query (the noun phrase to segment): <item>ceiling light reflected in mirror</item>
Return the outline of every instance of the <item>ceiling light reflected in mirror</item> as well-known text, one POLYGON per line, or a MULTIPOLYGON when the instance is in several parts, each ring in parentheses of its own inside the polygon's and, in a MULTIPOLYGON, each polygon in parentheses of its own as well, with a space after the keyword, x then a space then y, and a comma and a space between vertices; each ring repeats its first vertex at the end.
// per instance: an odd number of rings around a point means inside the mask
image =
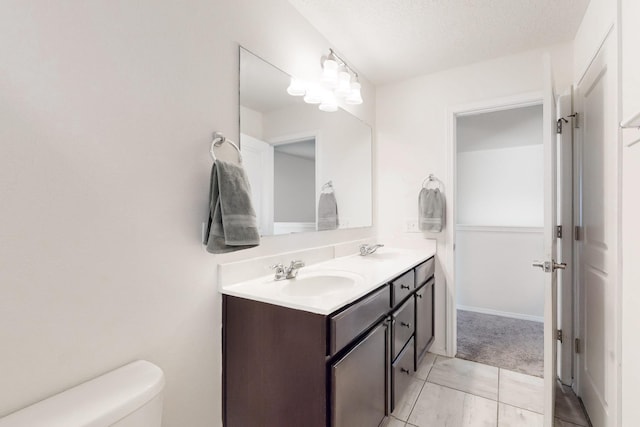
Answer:
POLYGON ((338 103, 339 99, 343 99, 345 103, 352 105, 358 105, 363 103, 361 92, 361 85, 358 80, 358 74, 340 57, 331 48, 329 54, 321 58, 322 69, 323 69, 320 79, 320 83, 305 82, 295 77, 291 77, 289 86, 287 88, 287 93, 292 96, 302 96, 304 101, 309 104, 319 104, 319 110, 327 112, 334 112, 338 110, 338 103))

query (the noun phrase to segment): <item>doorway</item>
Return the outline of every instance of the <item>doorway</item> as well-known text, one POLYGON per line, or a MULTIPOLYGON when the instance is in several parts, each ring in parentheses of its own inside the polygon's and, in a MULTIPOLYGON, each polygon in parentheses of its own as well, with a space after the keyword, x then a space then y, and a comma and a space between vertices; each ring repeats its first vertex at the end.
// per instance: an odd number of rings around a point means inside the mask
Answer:
POLYGON ((318 169, 317 142, 318 138, 314 133, 297 134, 267 141, 245 134, 241 134, 241 148, 244 166, 251 185, 252 200, 256 215, 259 231, 262 236, 316 231, 316 203, 320 192, 316 180, 318 169))
MULTIPOLYGON (((556 121, 558 117, 568 116, 572 111, 570 98, 557 105, 548 63, 543 93, 532 93, 506 98, 460 106, 449 111, 449 181, 453 190, 450 206, 452 224, 467 225, 459 222, 459 206, 458 193, 465 190, 460 188, 458 172, 461 167, 465 167, 458 157, 458 122, 474 116, 542 106, 543 184, 543 244, 541 250, 524 261, 526 274, 531 270, 532 260, 545 259, 545 263, 536 261, 535 266, 544 267, 543 271, 537 270, 543 278, 540 286, 544 296, 542 319, 510 317, 498 312, 479 313, 476 309, 473 315, 501 315, 503 319, 532 321, 543 327, 544 378, 525 374, 506 368, 499 368, 499 402, 503 404, 524 408, 529 404, 528 410, 544 417, 544 426, 553 426, 555 414, 559 419, 579 425, 588 425, 588 421, 576 396, 571 389, 557 381, 556 366, 562 364, 555 362, 559 349, 566 347, 559 338, 556 342, 556 328, 572 326, 555 321, 557 315, 564 316, 564 305, 572 306, 571 298, 557 298, 556 292, 572 288, 557 284, 555 270, 563 266, 555 262, 567 259, 557 257, 556 247, 562 239, 556 235, 558 220, 572 214, 571 210, 563 210, 561 205, 568 196, 562 186, 568 184, 571 193, 572 182, 570 169, 565 169, 567 158, 571 162, 571 136, 568 144, 558 146, 564 141, 565 135, 556 135, 556 121), (504 402, 508 398, 519 396, 523 391, 528 397, 524 401, 504 402), (555 309, 557 303, 561 304, 562 308, 555 309), (508 383, 512 390, 505 390, 508 383), (568 153, 562 150, 568 148, 568 153)), ((459 276, 464 274, 458 266, 458 251, 464 256, 464 244, 460 239, 464 232, 476 230, 470 225, 467 230, 450 227, 449 232, 445 276, 448 283, 446 327, 447 356, 455 357, 458 352, 457 324, 460 320, 458 313, 459 276)), ((481 245, 482 255, 491 255, 491 259, 485 262, 493 274, 498 276, 512 268, 505 255, 481 245)), ((483 194, 492 183, 485 179, 491 175, 484 175, 473 182, 476 187, 475 195, 483 194)), ((494 301, 514 294, 510 288, 501 292, 485 292, 485 296, 494 301)), ((570 136, 574 123, 567 119, 566 135, 570 136)), ((535 226, 522 227, 519 223, 520 227, 501 227, 507 229, 535 229, 535 226)), ((571 351, 562 351, 562 357, 571 360, 571 351)), ((498 181, 506 181, 504 171, 501 178, 492 178, 498 181)), ((511 246, 513 252, 517 252, 518 246, 511 246)), ((475 363, 455 358, 462 363, 475 363)), ((570 369, 560 371, 571 375, 570 369)), ((566 277, 562 275, 559 280, 565 281, 566 277)))
POLYGON ((482 363, 541 378, 543 374, 544 296, 544 284, 540 273, 531 268, 531 260, 542 258, 544 240, 543 195, 544 173, 542 104, 517 106, 496 111, 471 113, 458 117, 456 125, 456 230, 455 247, 457 330, 457 357, 482 363))

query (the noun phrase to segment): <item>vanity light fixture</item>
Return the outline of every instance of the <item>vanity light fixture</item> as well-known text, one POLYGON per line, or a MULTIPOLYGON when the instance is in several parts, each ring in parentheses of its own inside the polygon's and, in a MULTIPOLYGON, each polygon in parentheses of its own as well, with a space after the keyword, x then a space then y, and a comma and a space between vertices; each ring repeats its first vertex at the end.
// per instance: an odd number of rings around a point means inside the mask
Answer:
POLYGON ((321 79, 322 84, 328 89, 335 89, 338 85, 338 71, 339 65, 331 49, 328 57, 322 61, 322 65, 323 71, 321 79))
POLYGON ((304 97, 304 101, 309 104, 319 104, 323 101, 324 89, 318 85, 309 85, 304 94, 303 92, 304 97))
POLYGON ((304 96, 306 92, 306 86, 304 82, 292 76, 289 87, 287 88, 287 92, 289 95, 296 96, 304 96))
POLYGON ((325 90, 322 101, 319 106, 319 110, 327 112, 334 112, 338 110, 338 105, 336 95, 333 91, 325 90))
POLYGON ((337 111, 338 107, 338 98, 344 99, 347 104, 354 105, 358 105, 363 103, 361 92, 361 85, 358 79, 358 74, 340 57, 331 48, 328 55, 321 57, 321 63, 323 71, 320 80, 321 85, 313 84, 306 84, 293 76, 287 91, 291 96, 304 96, 304 102, 311 104, 319 104, 319 109, 323 111, 332 112, 337 111))

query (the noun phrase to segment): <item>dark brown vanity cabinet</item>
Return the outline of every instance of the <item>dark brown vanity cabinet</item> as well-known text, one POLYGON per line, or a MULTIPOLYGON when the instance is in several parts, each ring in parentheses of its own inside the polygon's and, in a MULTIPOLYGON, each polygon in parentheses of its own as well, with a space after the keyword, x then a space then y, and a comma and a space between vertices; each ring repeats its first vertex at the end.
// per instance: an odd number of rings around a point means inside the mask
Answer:
POLYGON ((223 422, 225 427, 376 427, 393 409, 409 385, 416 361, 429 347, 433 339, 433 257, 352 303, 329 315, 322 315, 227 295, 223 295, 223 422))
POLYGON ((225 427, 336 427, 377 426, 385 417, 388 395, 388 358, 390 339, 388 318, 391 294, 389 285, 385 285, 356 302, 332 314, 327 316, 231 296, 223 295, 223 417, 225 427))
POLYGON ((297 427, 301 426, 316 427, 327 427, 327 412, 329 408, 327 401, 327 316, 241 298, 223 295, 223 422, 225 427, 297 427))

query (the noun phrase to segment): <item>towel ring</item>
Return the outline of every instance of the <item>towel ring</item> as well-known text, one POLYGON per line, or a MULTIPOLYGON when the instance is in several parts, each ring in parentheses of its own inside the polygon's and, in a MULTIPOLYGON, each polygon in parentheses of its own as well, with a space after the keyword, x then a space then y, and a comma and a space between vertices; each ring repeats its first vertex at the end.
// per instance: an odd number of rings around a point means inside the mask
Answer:
POLYGON ((210 155, 214 163, 217 159, 214 150, 215 147, 219 147, 225 142, 231 145, 237 151, 239 163, 242 163, 242 158, 240 150, 238 146, 232 141, 226 138, 222 133, 218 132, 214 132, 213 137, 210 148, 210 155))
POLYGON ((326 190, 329 192, 333 192, 334 190, 333 185, 331 180, 327 182, 321 187, 321 192, 323 192, 326 190))
POLYGON ((433 174, 429 174, 429 176, 423 180, 422 184, 422 188, 428 188, 426 189, 430 188, 428 187, 430 183, 434 183, 438 189, 442 192, 444 192, 444 183, 433 174))

